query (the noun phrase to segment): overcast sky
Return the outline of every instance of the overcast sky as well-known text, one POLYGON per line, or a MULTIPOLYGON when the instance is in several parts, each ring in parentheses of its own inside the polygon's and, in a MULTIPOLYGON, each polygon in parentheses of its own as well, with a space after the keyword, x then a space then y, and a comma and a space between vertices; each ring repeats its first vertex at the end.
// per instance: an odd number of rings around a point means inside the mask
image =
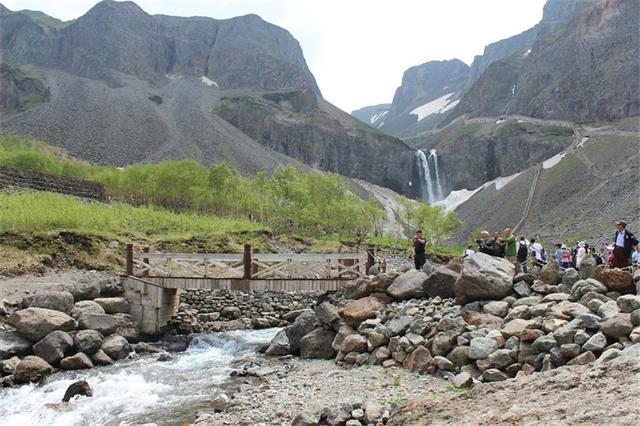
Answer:
MULTIPOLYGON (((432 60, 458 58, 470 64, 476 54, 481 54, 485 45, 521 32, 533 26, 541 19, 544 0, 261 0, 135 0, 147 13, 183 16, 207 16, 219 19, 253 13, 290 31, 301 43, 308 65, 316 78, 325 98, 347 111, 368 105, 390 102, 405 69, 432 60)), ((30 9, 39 10, 62 20, 73 19, 86 13, 97 1, 93 0, 0 0, 10 10, 30 9)))

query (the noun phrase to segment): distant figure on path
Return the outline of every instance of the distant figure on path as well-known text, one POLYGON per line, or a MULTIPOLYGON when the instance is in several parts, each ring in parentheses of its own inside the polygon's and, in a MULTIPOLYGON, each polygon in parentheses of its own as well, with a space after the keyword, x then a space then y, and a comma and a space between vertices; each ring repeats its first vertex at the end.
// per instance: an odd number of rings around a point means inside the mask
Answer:
POLYGON ((633 246, 638 245, 638 240, 631 232, 626 229, 626 223, 621 221, 616 222, 616 232, 614 238, 614 246, 613 250, 614 256, 614 267, 623 268, 627 268, 629 265, 633 246))
POLYGON ((504 237, 502 240, 504 244, 504 254, 507 259, 508 260, 515 265, 517 261, 517 257, 516 238, 512 233, 511 229, 507 228, 504 232, 504 237))
POLYGON ((422 236, 422 230, 417 230, 414 237, 413 236, 412 241, 414 248, 414 262, 416 270, 421 270, 426 262, 426 240, 422 236))
POLYGON ((528 273, 528 267, 527 262, 529 251, 528 245, 526 240, 524 236, 520 234, 519 239, 517 246, 517 260, 518 264, 522 267, 522 272, 528 273))

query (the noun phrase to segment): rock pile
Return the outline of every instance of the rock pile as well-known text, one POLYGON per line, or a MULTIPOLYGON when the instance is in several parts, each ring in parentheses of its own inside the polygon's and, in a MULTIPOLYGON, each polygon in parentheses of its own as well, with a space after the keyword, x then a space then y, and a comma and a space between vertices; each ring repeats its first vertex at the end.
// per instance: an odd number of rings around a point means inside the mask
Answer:
POLYGON ((46 291, 25 297, 5 321, 13 330, 0 332, 0 386, 10 386, 16 383, 36 382, 56 369, 71 370, 90 368, 96 365, 112 364, 116 360, 128 357, 130 350, 129 340, 137 339, 137 331, 132 319, 128 314, 129 306, 125 299, 118 297, 109 297, 99 298, 101 291, 100 284, 86 281, 66 286, 65 291, 46 291))
POLYGON ((261 292, 253 291, 245 292, 221 290, 200 290, 186 290, 180 294, 180 305, 177 313, 169 324, 170 328, 180 334, 208 331, 216 331, 236 329, 280 327, 290 324, 303 309, 316 307, 317 299, 325 294, 314 292, 304 294, 288 292, 261 292))
POLYGON ((401 367, 420 374, 433 374, 453 381, 456 386, 468 386, 475 382, 501 381, 516 375, 548 370, 565 365, 587 364, 599 358, 608 359, 618 356, 623 349, 640 341, 640 296, 635 286, 640 286, 640 273, 634 277, 628 272, 599 266, 580 273, 572 269, 561 272, 554 263, 530 274, 518 274, 508 261, 481 254, 466 259, 459 274, 456 267, 439 267, 429 274, 419 271, 392 273, 357 280, 346 285, 345 295, 350 298, 335 305, 327 302, 298 316, 293 324, 284 328, 273 340, 266 353, 273 355, 293 354, 306 358, 334 359, 345 365, 381 365, 385 367, 401 367))
POLYGON ((346 403, 336 407, 326 407, 319 413, 305 411, 297 415, 292 422, 292 426, 311 426, 320 424, 353 426, 374 425, 385 425, 391 417, 390 411, 375 403, 370 401, 365 403, 346 403))

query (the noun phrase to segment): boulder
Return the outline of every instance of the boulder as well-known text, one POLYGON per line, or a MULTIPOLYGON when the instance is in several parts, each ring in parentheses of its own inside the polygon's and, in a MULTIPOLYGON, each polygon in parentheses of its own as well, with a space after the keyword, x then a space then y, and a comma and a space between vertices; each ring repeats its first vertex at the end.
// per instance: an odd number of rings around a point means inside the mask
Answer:
POLYGON ((99 282, 92 281, 89 279, 82 279, 77 282, 64 285, 64 290, 67 291, 73 295, 75 301, 92 300, 99 297, 101 290, 99 282))
POLYGON ((352 334, 345 337, 340 347, 340 353, 346 354, 352 352, 362 353, 363 352, 367 352, 367 340, 364 336, 357 334, 352 334))
POLYGON ((116 313, 112 315, 115 319, 117 323, 117 326, 114 334, 120 335, 124 337, 129 341, 137 341, 139 338, 138 330, 134 321, 131 315, 123 313, 116 313))
POLYGON ((349 302, 338 311, 348 325, 355 326, 359 325, 364 320, 375 317, 377 312, 384 306, 374 297, 365 297, 363 298, 349 302))
POLYGON ((526 320, 517 318, 510 321, 505 324, 501 331, 504 336, 509 337, 513 336, 520 337, 524 330, 531 327, 535 324, 535 320, 526 320))
POLYGON ((473 360, 484 359, 488 358, 490 354, 494 352, 498 349, 498 345, 495 339, 484 337, 474 337, 470 342, 469 358, 473 360))
POLYGON ((300 355, 302 358, 313 359, 332 359, 336 354, 332 347, 332 343, 336 335, 336 333, 332 330, 328 330, 321 328, 317 328, 304 336, 300 341, 300 355))
POLYGON ((367 288, 367 283, 366 278, 359 278, 352 281, 347 282, 344 287, 343 291, 345 298, 350 299, 356 300, 365 297, 370 294, 367 288))
POLYGON ((460 388, 467 388, 471 386, 473 382, 473 378, 470 373, 466 372, 461 372, 454 377, 452 382, 455 387, 460 388))
POLYGON ((234 306, 227 306, 223 308, 221 313, 224 318, 231 320, 239 319, 242 315, 242 311, 238 307, 234 306))
POLYGON ((510 365, 514 362, 512 355, 512 351, 507 349, 499 349, 489 355, 488 360, 490 368, 495 368, 500 370, 504 369, 510 365))
POLYGON ((424 294, 430 297, 453 298, 455 295, 455 284, 460 275, 460 274, 449 268, 438 268, 428 276, 424 283, 423 290, 424 294))
POLYGON ((28 309, 19 310, 10 315, 7 321, 19 333, 24 337, 32 342, 37 342, 55 330, 70 331, 75 328, 75 323, 74 319, 62 312, 43 308, 26 308, 28 309))
POLYGON ((102 335, 106 336, 115 333, 118 325, 117 319, 112 316, 107 314, 85 314, 80 317, 79 324, 79 329, 86 329, 99 331, 102 335))
POLYGON ((14 375, 16 369, 21 360, 16 356, 5 360, 0 361, 0 377, 8 375, 14 375))
POLYGON ((384 274, 377 276, 370 280, 366 281, 366 294, 369 295, 373 293, 384 293, 387 289, 399 275, 397 272, 389 272, 384 274))
POLYGON ((71 384, 67 389, 61 402, 68 402, 76 396, 82 396, 91 397, 93 396, 93 392, 89 384, 85 380, 81 380, 71 384))
POLYGON ((470 363, 469 353, 470 347, 468 346, 457 346, 451 350, 447 356, 447 360, 448 359, 457 367, 461 367, 470 363))
POLYGON ((52 365, 56 364, 69 353, 73 345, 73 338, 65 332, 58 330, 52 332, 34 345, 33 346, 33 351, 35 355, 43 359, 48 363, 52 365))
POLYGON ((591 351, 595 353, 598 353, 604 350, 607 345, 607 339, 603 333, 599 332, 590 337, 584 344, 582 347, 582 351, 591 351))
POLYGON ((270 344, 265 353, 266 355, 275 356, 286 355, 291 353, 290 349, 289 340, 286 333, 284 329, 278 332, 271 341, 270 344))
POLYGON ((481 253, 476 253, 475 255, 465 258, 461 277, 456 281, 455 288, 456 303, 463 304, 478 300, 497 300, 506 297, 512 290, 512 283, 515 270, 515 266, 508 260, 491 256, 481 253))
POLYGON ((322 302, 317 308, 315 312, 317 317, 320 322, 331 327, 337 331, 340 325, 341 319, 337 308, 332 304, 328 302, 322 302))
POLYGON ((40 357, 34 356, 27 356, 18 364, 15 370, 15 381, 18 383, 22 383, 37 382, 45 376, 53 372, 53 367, 40 357))
POLYGON ((505 321, 501 318, 487 313, 481 313, 469 310, 470 309, 462 309, 460 314, 466 323, 470 325, 480 326, 484 326, 491 329, 500 329, 505 321))
POLYGON ((109 298, 98 298, 94 299, 94 302, 101 306, 107 314, 125 313, 125 314, 129 313, 130 306, 127 300, 123 298, 119 297, 111 297, 109 298))
POLYGON ((73 370, 93 368, 93 364, 90 358, 85 354, 80 352, 73 355, 65 358, 60 361, 60 367, 64 370, 73 370))
POLYGON ((404 334, 412 323, 413 319, 412 317, 405 315, 401 315, 394 318, 387 323, 385 333, 387 337, 391 337, 404 334))
POLYGON ((617 304, 621 312, 626 313, 631 313, 637 310, 640 310, 640 295, 622 295, 617 300, 617 304))
POLYGON ((94 364, 99 365, 110 365, 114 363, 114 361, 101 349, 91 356, 91 358, 94 364))
POLYGON ((579 280, 579 275, 577 270, 573 268, 567 268, 563 273, 561 282, 569 288, 571 289, 575 283, 579 280))
POLYGON ((605 285, 594 279, 590 278, 585 280, 581 279, 575 283, 571 290, 571 294, 574 300, 581 300, 582 297, 589 292, 593 292, 602 294, 607 293, 608 289, 605 285))
POLYGON ((396 300, 403 300, 415 298, 420 298, 424 297, 425 293, 424 289, 426 280, 428 276, 425 272, 417 270, 411 270, 402 274, 394 280, 392 284, 387 288, 386 293, 396 300))
POLYGON ((585 280, 594 277, 595 270, 597 265, 595 259, 591 256, 586 256, 581 263, 579 274, 580 280, 585 280))
POLYGON ((102 334, 96 330, 79 330, 75 335, 73 339, 75 348, 78 352, 82 352, 86 354, 91 355, 97 352, 101 348, 104 338, 102 334))
POLYGON ((433 339, 431 347, 431 351, 435 356, 441 355, 445 355, 451 350, 454 345, 456 341, 456 334, 451 332, 443 332, 437 334, 433 339))
POLYGON ((389 349, 385 346, 381 346, 374 350, 369 359, 369 363, 375 365, 379 365, 390 358, 391 358, 391 353, 389 349))
POLYGON ((428 368, 431 366, 433 359, 429 350, 423 346, 419 346, 404 359, 403 363, 403 367, 408 370, 412 372, 423 374, 427 372, 428 368))
POLYGON ((303 337, 314 329, 318 323, 318 319, 313 311, 306 311, 299 315, 294 322, 294 323, 285 328, 285 330, 288 340, 291 354, 298 355, 300 350, 300 342, 303 337))
POLYGON ((70 314, 74 319, 79 320, 80 317, 85 314, 105 314, 105 310, 100 305, 93 301, 87 300, 83 301, 76 302, 72 309, 70 314))
POLYGON ((607 336, 617 338, 626 337, 630 334, 633 329, 633 325, 631 322, 629 314, 620 314, 608 319, 601 323, 601 331, 607 336))
POLYGON ((594 277, 608 288, 608 291, 614 291, 622 294, 635 293, 635 287, 633 279, 633 275, 629 272, 618 268, 610 269, 606 269, 600 266, 596 269, 594 277))
POLYGON ((130 349, 129 343, 127 341, 124 337, 116 335, 112 335, 105 338, 102 344, 101 349, 107 356, 113 360, 116 360, 125 358, 129 355, 130 349))
POLYGON ((531 295, 532 294, 532 290, 527 282, 521 281, 516 283, 513 286, 513 291, 520 297, 526 297, 531 295))
POLYGON ((29 307, 49 309, 62 312, 69 315, 74 305, 74 299, 72 294, 66 291, 45 291, 35 294, 32 298, 29 307))
POLYGON ((502 301, 491 301, 483 306, 483 311, 488 314, 503 318, 507 315, 509 308, 509 303, 502 301))
POLYGON ((217 395, 211 400, 210 408, 211 407, 215 413, 220 413, 225 411, 229 403, 230 399, 226 394, 222 393, 217 395))
POLYGON ((585 352, 583 352, 583 353, 570 360, 567 364, 570 365, 584 365, 595 361, 597 359, 596 358, 593 352, 589 351, 585 352))
POLYGON ((0 360, 6 359, 15 356, 23 356, 31 353, 32 343, 25 339, 18 333, 14 331, 6 331, 4 332, 0 332, 0 360))
POLYGON ((551 262, 541 269, 539 276, 539 279, 548 285, 554 286, 560 283, 562 278, 556 262, 551 262))

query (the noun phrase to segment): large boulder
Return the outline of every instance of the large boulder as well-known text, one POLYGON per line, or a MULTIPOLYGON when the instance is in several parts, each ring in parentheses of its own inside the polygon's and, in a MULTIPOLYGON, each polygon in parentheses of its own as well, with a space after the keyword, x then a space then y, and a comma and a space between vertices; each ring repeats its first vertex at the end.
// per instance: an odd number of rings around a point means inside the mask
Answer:
POLYGON ((123 298, 119 297, 112 297, 108 298, 98 298, 94 299, 94 302, 101 306, 107 314, 113 314, 122 313, 126 314, 129 313, 130 306, 127 300, 123 298))
POLYGON ((560 283, 562 278, 559 270, 557 262, 551 262, 541 269, 539 276, 539 279, 548 285, 556 285, 560 283))
POLYGON ((118 325, 117 319, 110 315, 106 314, 85 314, 80 317, 79 324, 79 329, 86 329, 95 330, 99 331, 102 335, 106 336, 115 333, 118 325))
POLYGON ((36 382, 45 376, 53 372, 53 367, 40 357, 34 356, 26 356, 17 366, 15 372, 15 381, 18 383, 23 383, 36 382))
POLYGON ((130 347, 128 342, 124 337, 116 335, 112 335, 105 338, 102 344, 101 349, 107 356, 113 360, 123 359, 127 357, 130 351, 130 347))
POLYGON ((460 274, 449 268, 438 268, 427 277, 423 289, 426 296, 433 297, 439 296, 442 298, 453 298, 455 295, 455 284, 460 275, 460 274))
POLYGON ((367 294, 378 293, 384 293, 393 282, 399 275, 397 272, 389 272, 384 274, 379 275, 367 281, 366 282, 366 290, 367 294))
POLYGON ((297 317, 294 323, 285 328, 286 335, 289 341, 290 352, 294 355, 298 355, 300 350, 300 342, 303 337, 314 329, 318 323, 318 319, 313 311, 305 311, 297 317))
POLYGON ((475 255, 465 258, 462 273, 456 282, 455 287, 456 303, 463 304, 473 301, 482 300, 499 300, 509 295, 512 289, 515 266, 508 260, 491 256, 481 253, 476 253, 475 255))
POLYGON ((585 295, 590 292, 593 292, 603 294, 608 291, 607 287, 600 282, 591 278, 586 279, 582 279, 576 282, 573 286, 571 290, 571 295, 574 300, 580 300, 585 295))
POLYGON ((622 294, 635 293, 635 287, 633 279, 633 275, 629 272, 618 268, 610 269, 606 269, 600 266, 596 267, 594 279, 596 279, 606 286, 609 291, 614 291, 622 294))
POLYGON ((340 347, 340 353, 347 354, 353 352, 362 353, 367 351, 367 338, 361 335, 357 334, 352 334, 345 337, 340 347))
POLYGON ((363 321, 370 318, 375 317, 377 312, 384 306, 374 297, 370 296, 349 302, 338 311, 348 325, 355 326, 359 325, 363 321))
POLYGON ((8 375, 14 375, 17 366, 21 360, 16 356, 0 361, 0 377, 8 375))
POLYGON ((290 348, 289 340, 287 336, 286 331, 283 329, 278 332, 271 341, 269 346, 266 351, 265 354, 273 356, 287 355, 291 353, 290 348))
POLYGON ((495 339, 487 337, 477 337, 470 340, 469 358, 473 360, 484 359, 488 358, 490 355, 498 349, 498 345, 495 339))
POLYGON ((32 343, 25 339, 18 333, 14 331, 9 331, 7 332, 0 332, 0 360, 7 359, 16 356, 23 356, 31 353, 32 343))
POLYGON ((91 356, 92 362, 96 365, 110 365, 114 363, 114 361, 101 349, 91 356))
POLYGON ((72 309, 70 314, 74 319, 79 320, 82 315, 87 314, 106 314, 105 310, 100 305, 93 301, 87 300, 83 301, 76 302, 72 309))
POLYGON ((322 302, 317 308, 315 312, 317 317, 320 322, 337 330, 340 326, 341 319, 337 308, 332 304, 328 302, 322 302))
POLYGON ((387 288, 386 293, 397 300, 403 300, 415 298, 420 298, 424 297, 424 285, 428 276, 425 272, 417 270, 410 270, 397 277, 389 287, 387 288))
POLYGON ((562 284, 566 285, 568 288, 572 288, 572 287, 579 279, 579 275, 577 270, 573 268, 568 268, 563 272, 562 277, 562 284))
POLYGON ((55 330, 70 331, 75 328, 75 323, 74 319, 62 312, 43 308, 35 308, 35 307, 16 311, 9 317, 7 322, 13 327, 24 337, 32 342, 37 342, 55 330))
POLYGON ((317 328, 304 336, 300 342, 300 355, 302 358, 313 359, 332 359, 336 354, 332 346, 332 343, 336 335, 334 331, 321 328, 317 328))
POLYGON ((407 356, 403 362, 403 367, 407 369, 412 372, 423 374, 427 372, 428 368, 431 366, 433 359, 430 351, 426 348, 420 344, 409 356, 407 356))
POLYGON ((93 355, 95 353, 101 348, 104 338, 100 332, 96 330, 79 330, 75 335, 73 340, 75 348, 78 352, 82 352, 89 355, 93 355))
POLYGON ((92 300, 100 296, 101 289, 100 284, 96 282, 89 279, 82 279, 77 282, 65 284, 64 286, 64 290, 72 294, 75 300, 75 301, 88 300, 92 300))
POLYGON ((60 367, 64 370, 73 370, 93 368, 93 364, 91 360, 85 353, 80 352, 76 354, 65 358, 60 361, 60 367))
POLYGON ((31 297, 31 301, 28 307, 40 308, 44 308, 59 311, 69 315, 74 305, 74 299, 72 294, 66 291, 44 291, 38 293, 31 297))
POLYGON ((588 256, 582 260, 580 267, 579 273, 579 277, 582 281, 590 278, 594 278, 595 270, 597 265, 594 256, 588 256))
POLYGON ((55 365, 70 352, 73 346, 73 338, 65 332, 58 330, 52 332, 34 345, 33 346, 33 351, 35 355, 43 359, 51 365, 55 365))

